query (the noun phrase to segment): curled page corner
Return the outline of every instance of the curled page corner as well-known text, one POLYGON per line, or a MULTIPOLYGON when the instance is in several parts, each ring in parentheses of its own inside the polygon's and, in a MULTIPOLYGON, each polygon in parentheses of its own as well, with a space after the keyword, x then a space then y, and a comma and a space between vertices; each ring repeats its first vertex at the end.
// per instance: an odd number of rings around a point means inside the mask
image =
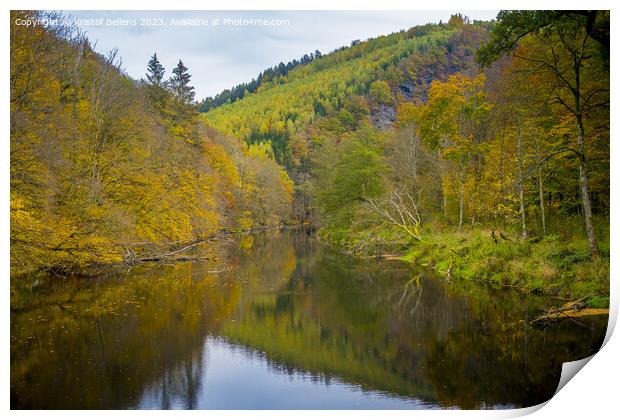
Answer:
POLYGON ((608 324, 606 334, 603 343, 601 347, 602 349, 606 345, 614 331, 617 321, 618 314, 617 303, 615 305, 613 302, 617 302, 617 293, 616 295, 616 299, 613 299, 614 298, 613 294, 610 296, 612 299, 612 303, 610 305, 610 312, 608 318, 608 324))
MULTIPOLYGON (((608 324, 606 334, 601 347, 592 355, 582 359, 563 363, 562 365, 561 376, 557 387, 554 393, 554 397, 594 356, 606 345, 614 331, 617 320, 617 311, 612 309, 608 318, 608 324)), ((512 414, 519 416, 530 414, 538 410, 547 404, 552 399, 550 399, 542 403, 534 406, 513 410, 517 412, 512 414)))
MULTIPOLYGON (((608 342, 615 328, 618 315, 618 311, 614 304, 610 304, 610 312, 608 318, 608 322, 606 334, 602 344, 598 351, 590 356, 579 360, 563 363, 560 380, 556 389, 554 396, 589 362, 608 342)), ((611 302, 614 302, 613 298, 611 302)))
POLYGON ((527 407, 512 409, 507 411, 497 418, 510 418, 526 416, 539 410, 543 407, 573 378, 596 354, 596 353, 588 357, 570 362, 566 362, 562 364, 561 376, 557 387, 554 393, 553 397, 539 404, 527 407))
POLYGON ((597 354, 594 354, 585 358, 569 362, 562 363, 562 367, 561 376, 558 385, 554 394, 554 396, 584 367, 584 366, 597 354))
POLYGON ((522 417, 533 413, 539 410, 543 407, 573 378, 596 354, 596 353, 588 357, 574 361, 566 362, 562 364, 561 376, 557 387, 552 398, 539 404, 533 406, 509 410, 506 413, 506 417, 522 417))
POLYGON ((498 416, 501 418, 510 418, 526 416, 539 410, 543 407, 573 378, 595 355, 596 353, 586 358, 564 363, 562 365, 561 376, 557 387, 554 393, 553 397, 539 404, 531 406, 509 410, 505 412, 505 416, 498 416))

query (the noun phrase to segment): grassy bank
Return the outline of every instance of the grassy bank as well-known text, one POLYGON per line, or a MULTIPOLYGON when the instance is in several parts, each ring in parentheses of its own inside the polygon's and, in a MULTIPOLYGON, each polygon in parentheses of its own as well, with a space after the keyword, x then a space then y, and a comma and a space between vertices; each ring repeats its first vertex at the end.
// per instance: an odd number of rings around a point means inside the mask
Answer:
POLYGON ((585 239, 573 239, 568 241, 554 235, 522 241, 509 235, 503 240, 496 230, 494 239, 491 230, 479 229, 460 232, 453 230, 425 234, 424 241, 410 245, 402 259, 431 268, 440 276, 453 283, 482 282, 499 287, 515 287, 526 293, 547 294, 569 299, 575 299, 588 296, 586 303, 591 307, 609 307, 609 281, 610 277, 609 240, 601 241, 601 258, 597 261, 592 261, 589 254, 588 244, 585 239))

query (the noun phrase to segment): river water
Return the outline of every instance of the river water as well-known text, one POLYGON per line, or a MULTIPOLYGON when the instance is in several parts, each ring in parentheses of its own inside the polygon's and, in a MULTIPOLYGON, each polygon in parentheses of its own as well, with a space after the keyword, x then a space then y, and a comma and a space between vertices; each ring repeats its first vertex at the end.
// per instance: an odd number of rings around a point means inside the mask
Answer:
POLYGON ((188 409, 354 409, 513 408, 534 405, 551 398, 558 384, 562 363, 596 353, 605 335, 607 316, 586 317, 541 327, 531 325, 531 320, 556 301, 503 290, 490 290, 478 285, 463 288, 404 263, 353 258, 337 252, 303 231, 279 231, 229 240, 208 251, 214 257, 205 261, 146 265, 132 268, 127 273, 89 278, 52 278, 35 281, 11 281, 11 408, 188 409))

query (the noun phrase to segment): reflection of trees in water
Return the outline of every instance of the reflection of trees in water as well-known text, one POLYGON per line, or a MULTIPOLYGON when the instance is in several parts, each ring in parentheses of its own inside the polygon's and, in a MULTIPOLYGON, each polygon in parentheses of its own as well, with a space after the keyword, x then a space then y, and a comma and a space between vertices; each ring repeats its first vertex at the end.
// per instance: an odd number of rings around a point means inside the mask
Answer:
POLYGON ((367 389, 378 389, 405 396, 416 396, 445 406, 488 407, 495 405, 523 405, 542 401, 555 390, 560 362, 591 354, 601 341, 604 328, 593 328, 598 334, 587 338, 584 345, 569 344, 582 341, 583 332, 573 329, 555 330, 553 340, 558 345, 548 346, 540 332, 527 329, 527 307, 524 312, 522 296, 492 292, 486 296, 453 290, 442 282, 393 262, 356 260, 336 253, 297 246, 297 266, 291 279, 280 288, 277 294, 255 296, 244 313, 243 322, 223 324, 223 333, 228 337, 247 346, 262 350, 276 366, 284 366, 287 372, 317 372, 323 377, 335 377, 358 384, 367 389))
POLYGON ((219 283, 219 279, 209 272, 209 267, 187 263, 173 266, 158 265, 152 270, 140 269, 119 281, 113 280, 101 281, 98 287, 91 287, 82 280, 67 280, 42 293, 32 293, 23 289, 12 301, 12 307, 19 309, 11 316, 11 397, 13 407, 62 408, 123 408, 136 406, 147 384, 161 384, 161 405, 165 405, 173 394, 182 399, 184 406, 195 406, 200 388, 202 342, 209 331, 217 330, 221 322, 229 317, 239 299, 241 285, 229 282, 219 283), (39 345, 33 346, 29 337, 33 337, 39 345))
POLYGON ((245 294, 249 295, 248 291, 252 292, 263 291, 275 291, 288 281, 297 264, 297 257, 293 243, 293 236, 284 232, 276 232, 254 235, 249 248, 241 248, 233 245, 228 249, 227 258, 232 266, 232 270, 221 274, 221 281, 235 281, 242 282, 247 290, 245 294))
POLYGON ((334 378, 360 385, 364 389, 385 391, 404 396, 413 396, 446 406, 479 407, 484 404, 522 404, 541 398, 554 390, 552 369, 557 369, 561 362, 588 355, 600 344, 606 327, 602 321, 585 331, 567 323, 542 331, 528 328, 522 299, 510 294, 483 293, 467 295, 405 265, 394 262, 355 259, 333 252, 312 238, 296 233, 284 232, 277 235, 256 235, 247 248, 234 247, 226 252, 233 269, 215 276, 205 263, 158 265, 153 269, 138 269, 122 279, 98 282, 75 280, 45 283, 43 292, 15 288, 11 300, 11 399, 13 408, 122 408, 138 406, 141 398, 158 407, 196 408, 202 390, 204 339, 210 332, 235 342, 267 361, 272 370, 326 384, 334 378))
POLYGON ((320 371, 309 371, 301 370, 297 365, 285 362, 272 357, 267 353, 232 340, 224 336, 209 337, 208 341, 214 345, 224 349, 229 353, 241 355, 243 359, 257 361, 266 365, 269 370, 277 374, 287 375, 289 378, 312 382, 316 384, 321 384, 329 385, 333 379, 331 376, 320 371))
POLYGON ((141 399, 148 402, 149 408, 170 409, 198 409, 198 398, 202 390, 202 385, 201 380, 204 375, 203 364, 203 356, 201 350, 195 350, 185 358, 172 365, 164 367, 163 374, 152 384, 146 387, 145 391, 141 399))
POLYGON ((398 301, 397 306, 399 309, 399 315, 402 317, 407 316, 411 316, 416 312, 420 305, 421 297, 422 299, 423 288, 420 280, 421 274, 416 274, 402 287, 402 293, 398 301))
POLYGON ((184 263, 136 267, 129 275, 118 278, 50 280, 34 292, 30 287, 15 287, 11 303, 11 398, 13 407, 62 408, 121 408, 137 406, 146 388, 161 407, 181 401, 183 407, 195 407, 200 386, 202 363, 201 355, 204 338, 209 331, 217 331, 225 320, 239 316, 250 302, 251 293, 242 300, 241 288, 275 290, 288 280, 296 265, 292 237, 264 239, 261 235, 248 250, 234 247, 227 257, 234 268, 217 276, 211 272, 216 268, 204 263, 184 263))

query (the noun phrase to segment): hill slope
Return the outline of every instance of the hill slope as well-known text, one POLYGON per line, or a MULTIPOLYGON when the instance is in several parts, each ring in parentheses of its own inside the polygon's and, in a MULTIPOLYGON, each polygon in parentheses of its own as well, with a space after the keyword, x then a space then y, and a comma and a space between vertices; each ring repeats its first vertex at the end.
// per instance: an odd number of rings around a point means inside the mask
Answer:
POLYGON ((194 108, 162 88, 132 80, 119 70, 114 54, 105 57, 93 51, 87 39, 79 36, 69 27, 31 28, 14 24, 17 19, 34 19, 41 16, 40 12, 11 12, 11 204, 11 272, 17 274, 43 269, 65 272, 79 271, 95 264, 112 263, 137 258, 135 246, 142 243, 174 246, 211 235, 222 229, 278 225, 289 217, 292 185, 285 172, 272 160, 270 149, 257 145, 249 147, 243 142, 203 128, 194 108))
POLYGON ((442 80, 457 72, 471 68, 475 49, 487 32, 480 25, 428 24, 345 47, 297 67, 288 73, 260 86, 256 93, 248 95, 241 100, 212 109, 203 116, 208 124, 221 131, 252 143, 270 141, 278 161, 290 167, 291 159, 288 142, 291 137, 303 130, 318 118, 337 114, 351 96, 362 95, 368 100, 376 126, 387 128, 395 116, 394 105, 400 101, 424 98, 432 80, 442 80))

